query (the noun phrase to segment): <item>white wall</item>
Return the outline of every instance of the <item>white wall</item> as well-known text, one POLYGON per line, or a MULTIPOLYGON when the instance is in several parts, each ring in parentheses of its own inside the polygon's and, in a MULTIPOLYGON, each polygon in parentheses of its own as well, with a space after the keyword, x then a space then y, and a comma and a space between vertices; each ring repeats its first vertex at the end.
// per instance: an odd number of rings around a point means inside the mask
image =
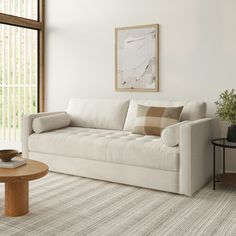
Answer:
POLYGON ((112 97, 127 98, 137 98, 171 100, 196 100, 208 102, 208 115, 213 115, 215 111, 214 101, 218 98, 219 93, 228 88, 236 88, 236 0, 230 0, 59 0, 49 0, 46 5, 47 15, 47 37, 46 100, 47 110, 64 110, 70 97, 83 97, 108 98, 112 97), (114 28, 119 27, 155 23, 160 24, 160 93, 123 93, 114 91, 114 28))

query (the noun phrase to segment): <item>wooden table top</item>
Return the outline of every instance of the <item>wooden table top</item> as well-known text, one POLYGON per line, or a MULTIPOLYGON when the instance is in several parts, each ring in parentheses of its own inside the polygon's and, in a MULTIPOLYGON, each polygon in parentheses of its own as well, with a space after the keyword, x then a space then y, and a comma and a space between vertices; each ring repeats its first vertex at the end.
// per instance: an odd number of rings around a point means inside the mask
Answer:
POLYGON ((41 162, 28 159, 27 160, 27 164, 24 165, 16 168, 11 169, 9 168, 0 168, 0 182, 4 182, 18 180, 24 180, 28 181, 38 179, 44 176, 48 173, 48 166, 45 164, 41 162))

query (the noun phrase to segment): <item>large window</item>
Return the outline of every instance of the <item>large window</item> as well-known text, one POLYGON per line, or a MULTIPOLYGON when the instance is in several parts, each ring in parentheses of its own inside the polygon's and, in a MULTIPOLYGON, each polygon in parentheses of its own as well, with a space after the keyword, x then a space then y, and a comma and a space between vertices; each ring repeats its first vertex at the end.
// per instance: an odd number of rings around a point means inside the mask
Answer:
POLYGON ((0 0, 0 148, 16 147, 20 147, 22 116, 24 114, 34 113, 38 111, 44 111, 44 0, 0 0))

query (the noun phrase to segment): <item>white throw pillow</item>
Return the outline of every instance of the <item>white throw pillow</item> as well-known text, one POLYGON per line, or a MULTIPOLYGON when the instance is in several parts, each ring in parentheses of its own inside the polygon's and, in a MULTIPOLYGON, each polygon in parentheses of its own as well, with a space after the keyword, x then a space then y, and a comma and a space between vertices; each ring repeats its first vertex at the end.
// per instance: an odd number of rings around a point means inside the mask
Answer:
POLYGON ((33 122, 32 127, 34 132, 36 133, 40 133, 52 130, 63 128, 69 126, 71 122, 71 119, 69 115, 65 113, 61 113, 63 114, 58 114, 46 116, 39 117, 34 119, 33 122))
POLYGON ((161 136, 162 141, 166 146, 173 147, 179 145, 180 133, 179 135, 180 126, 183 124, 189 123, 189 121, 184 121, 173 125, 171 125, 167 127, 162 131, 161 136))

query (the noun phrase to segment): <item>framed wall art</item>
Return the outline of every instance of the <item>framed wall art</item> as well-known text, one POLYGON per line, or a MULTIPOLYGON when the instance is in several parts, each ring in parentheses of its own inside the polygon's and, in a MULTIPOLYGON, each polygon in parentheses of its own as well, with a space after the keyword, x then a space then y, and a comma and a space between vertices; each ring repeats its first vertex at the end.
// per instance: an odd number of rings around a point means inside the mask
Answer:
POLYGON ((115 28, 115 87, 116 91, 133 91, 150 92, 159 91, 159 66, 158 68, 159 60, 159 50, 158 46, 159 42, 159 24, 153 24, 149 25, 146 25, 130 27, 115 28))

